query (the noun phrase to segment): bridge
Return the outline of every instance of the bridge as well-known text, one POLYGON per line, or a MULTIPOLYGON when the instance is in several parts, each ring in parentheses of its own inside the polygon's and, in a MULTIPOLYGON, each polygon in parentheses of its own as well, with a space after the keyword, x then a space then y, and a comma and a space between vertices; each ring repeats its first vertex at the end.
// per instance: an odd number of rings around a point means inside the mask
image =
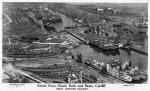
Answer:
POLYGON ((76 34, 71 32, 67 30, 63 30, 65 31, 73 36, 86 44, 89 44, 89 41, 84 39, 84 38, 81 37, 76 34))

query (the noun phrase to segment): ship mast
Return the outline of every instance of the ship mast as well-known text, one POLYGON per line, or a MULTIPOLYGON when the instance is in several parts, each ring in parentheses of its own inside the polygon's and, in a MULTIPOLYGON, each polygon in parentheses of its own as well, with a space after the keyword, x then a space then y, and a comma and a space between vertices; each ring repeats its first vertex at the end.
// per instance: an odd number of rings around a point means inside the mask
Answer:
POLYGON ((9 44, 10 46, 11 42, 10 37, 9 39, 8 37, 9 44))

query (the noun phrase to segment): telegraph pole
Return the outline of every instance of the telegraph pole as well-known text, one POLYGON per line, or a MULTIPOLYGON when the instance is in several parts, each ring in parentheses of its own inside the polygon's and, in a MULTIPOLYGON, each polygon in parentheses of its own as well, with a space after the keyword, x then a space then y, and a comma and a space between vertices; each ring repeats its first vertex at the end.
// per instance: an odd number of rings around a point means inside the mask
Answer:
POLYGON ((80 76, 80 80, 82 84, 82 73, 83 73, 81 69, 80 76))

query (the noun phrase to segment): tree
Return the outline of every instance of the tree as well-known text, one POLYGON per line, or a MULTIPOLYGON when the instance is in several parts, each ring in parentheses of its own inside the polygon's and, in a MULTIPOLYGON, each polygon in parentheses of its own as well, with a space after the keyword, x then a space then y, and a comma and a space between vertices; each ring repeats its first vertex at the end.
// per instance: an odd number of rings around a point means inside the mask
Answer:
POLYGON ((77 54, 77 58, 76 61, 80 63, 82 63, 82 58, 83 58, 81 53, 79 54, 77 54))

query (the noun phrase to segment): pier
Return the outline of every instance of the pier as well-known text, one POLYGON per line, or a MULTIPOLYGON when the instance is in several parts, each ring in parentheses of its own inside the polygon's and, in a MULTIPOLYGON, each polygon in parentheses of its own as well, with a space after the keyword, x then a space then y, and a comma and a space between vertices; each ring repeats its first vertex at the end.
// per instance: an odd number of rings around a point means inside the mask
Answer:
POLYGON ((148 56, 148 53, 137 47, 133 46, 126 46, 121 49, 128 49, 128 50, 136 52, 143 55, 148 56))

